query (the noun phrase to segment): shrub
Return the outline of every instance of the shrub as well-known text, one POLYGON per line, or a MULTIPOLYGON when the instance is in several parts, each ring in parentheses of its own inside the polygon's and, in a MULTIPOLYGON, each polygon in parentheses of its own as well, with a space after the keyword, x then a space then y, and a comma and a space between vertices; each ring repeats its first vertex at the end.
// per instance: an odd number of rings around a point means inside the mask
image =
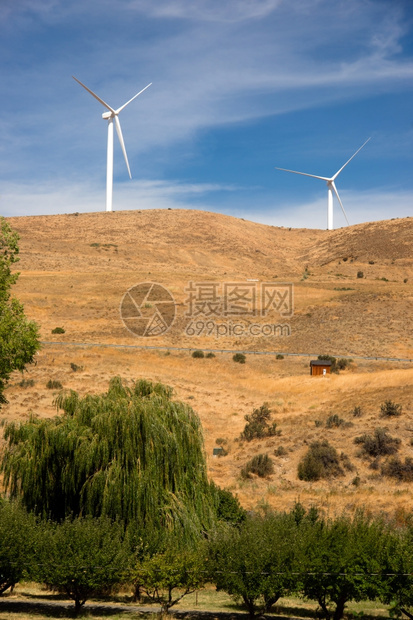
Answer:
POLYGON ((77 365, 77 364, 72 362, 70 365, 73 372, 80 371, 84 370, 83 369, 83 366, 77 365))
POLYGON ((276 357, 277 360, 282 360, 284 359, 284 355, 280 354, 277 354, 276 357))
POLYGON ((344 473, 340 465, 338 455, 336 449, 328 443, 328 440, 311 442, 307 452, 298 465, 298 476, 300 480, 310 481, 342 475, 344 473))
POLYGON ((277 456, 285 456, 288 452, 284 446, 279 446, 278 448, 274 450, 274 455, 277 456))
POLYGON ((210 353, 207 353, 205 357, 209 359, 215 358, 216 357, 214 353, 212 352, 208 352, 210 353))
POLYGON ((400 416, 402 412, 402 406, 399 404, 397 404, 390 400, 386 400, 380 407, 381 413, 382 416, 387 417, 400 416))
POLYGON ((349 458, 346 454, 342 452, 340 456, 340 461, 343 467, 348 471, 354 471, 355 467, 354 466, 351 462, 349 458))
POLYGON ((62 389, 63 387, 62 383, 60 381, 51 379, 47 382, 46 387, 46 388, 51 389, 62 389))
POLYGON ((227 439, 225 438, 220 437, 216 439, 215 443, 218 445, 226 445, 227 443, 227 439))
POLYGON ((357 274, 357 278, 362 279, 360 278, 364 278, 364 274, 363 271, 358 271, 357 274))
POLYGON ((404 464, 398 457, 394 457, 382 466, 382 474, 388 476, 393 477, 401 481, 408 482, 413 481, 413 458, 406 457, 404 464))
POLYGON ((409 282, 408 281, 408 278, 406 278, 402 281, 405 283, 409 282))
POLYGON ((27 379, 23 378, 18 384, 19 386, 23 388, 32 387, 34 386, 35 382, 33 379, 27 379))
POLYGON ((373 436, 366 434, 359 436, 354 439, 355 444, 361 445, 361 454, 373 457, 383 456, 395 454, 398 450, 401 442, 400 439, 391 437, 387 432, 387 430, 382 428, 375 428, 373 436))
POLYGON ((244 354, 240 353, 237 353, 233 355, 233 361, 238 363, 243 364, 246 362, 246 357, 244 354))
POLYGON ((346 424, 345 420, 341 418, 336 414, 331 414, 327 419, 326 424, 326 428, 337 428, 341 426, 345 426, 346 424))
POLYGON ((282 434, 276 428, 277 424, 274 422, 270 423, 271 412, 268 406, 268 403, 264 403, 260 408, 253 410, 252 414, 248 415, 247 413, 244 418, 247 423, 245 426, 243 431, 240 436, 243 440, 250 441, 253 439, 260 438, 269 437, 282 434))
POLYGON ((352 412, 353 416, 356 417, 361 417, 362 415, 362 408, 359 406, 355 406, 352 412))
POLYGON ((270 475, 274 472, 274 468, 272 459, 266 454, 259 454, 252 458, 245 466, 241 471, 241 477, 245 479, 250 478, 252 473, 262 478, 264 478, 270 475))
POLYGON ((51 333, 54 334, 64 334, 65 332, 64 328, 60 327, 55 327, 52 331, 51 333))
POLYGON ((375 261, 370 260, 369 263, 370 265, 374 265, 375 263, 375 261))
POLYGON ((201 350, 195 350, 194 352, 193 350, 192 357, 195 358, 204 358, 204 352, 201 350))

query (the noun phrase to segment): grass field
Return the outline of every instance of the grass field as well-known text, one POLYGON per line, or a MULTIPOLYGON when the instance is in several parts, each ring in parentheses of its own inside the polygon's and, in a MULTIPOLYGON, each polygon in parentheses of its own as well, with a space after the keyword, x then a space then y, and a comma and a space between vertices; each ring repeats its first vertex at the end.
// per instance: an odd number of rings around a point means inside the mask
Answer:
POLYGON ((413 222, 411 218, 364 224, 334 231, 275 228, 212 213, 177 211, 99 213, 13 218, 8 221, 20 232, 20 279, 14 291, 24 303, 28 315, 39 323, 42 340, 47 342, 24 377, 16 373, 6 394, 10 403, 1 410, 2 421, 26 420, 30 412, 46 417, 55 415, 54 391, 46 388, 48 380, 60 381, 65 389, 74 389, 83 394, 106 390, 111 377, 118 374, 128 381, 143 377, 172 385, 176 398, 188 402, 201 417, 210 476, 220 485, 234 491, 247 509, 266 503, 278 509, 290 509, 297 499, 307 506, 316 505, 328 513, 352 512, 359 507, 403 518, 413 508, 413 484, 386 478, 370 467, 370 461, 359 457, 354 438, 382 426, 401 440, 400 457, 412 456, 413 424, 413 363, 363 360, 354 356, 399 357, 413 359, 413 258, 413 222), (289 321, 293 333, 288 337, 186 336, 188 303, 185 289, 191 281, 219 284, 239 282, 259 287, 266 282, 288 282, 294 286, 294 316, 242 317, 244 324, 289 321), (177 317, 169 332, 152 338, 133 336, 123 324, 118 310, 124 293, 133 285, 147 281, 158 282, 167 287, 175 298, 177 317), (246 365, 234 363, 231 355, 218 353, 214 359, 195 359, 187 352, 69 346, 68 342, 248 350, 343 355, 355 358, 349 370, 322 378, 309 376, 309 357, 247 356, 246 365), (311 441, 326 439, 349 458, 355 469, 331 481, 304 482, 297 479, 297 466, 311 441), (238 440, 248 413, 268 401, 281 436, 246 443, 238 440), (241 480, 240 470, 253 455, 263 452, 273 457, 275 472, 269 479, 241 480), (400 418, 382 419, 379 406, 388 398, 404 406, 400 418), (224 440, 228 455, 218 458, 211 455, 217 439, 224 440), (326 428, 326 420, 335 413, 347 423, 339 428, 326 428), (358 405, 363 415, 354 418, 352 411, 358 405), (64 327, 64 334, 51 334, 55 327, 64 327), (286 452, 280 457, 274 453, 282 446, 286 452))

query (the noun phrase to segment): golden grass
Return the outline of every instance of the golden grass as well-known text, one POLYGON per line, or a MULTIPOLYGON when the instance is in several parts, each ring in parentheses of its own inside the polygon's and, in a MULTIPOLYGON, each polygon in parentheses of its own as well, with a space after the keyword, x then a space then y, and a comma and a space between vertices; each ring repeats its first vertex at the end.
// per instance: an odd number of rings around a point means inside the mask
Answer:
MULTIPOLYGON (((10 218, 21 235, 21 276, 15 289, 29 316, 40 323, 42 340, 50 342, 89 342, 115 344, 339 354, 413 358, 411 330, 413 262, 410 258, 413 236, 412 219, 365 224, 334 231, 291 230, 260 225, 216 214, 190 211, 129 212, 10 218), (286 338, 185 337, 185 288, 189 281, 243 282, 250 277, 269 282, 293 282, 295 287, 295 314, 291 319, 292 337, 286 338), (124 327, 119 317, 119 303, 127 288, 141 281, 161 282, 171 290, 177 302, 178 319, 166 335, 149 339, 133 337, 124 327), (51 335, 56 326, 65 327, 65 335, 51 335), (365 279, 356 278, 358 269, 365 273, 365 279)), ((234 490, 248 509, 264 501, 277 508, 290 508, 298 498, 307 505, 316 504, 330 511, 352 510, 361 505, 375 511, 411 510, 413 502, 410 486, 381 478, 357 454, 354 437, 384 424, 402 441, 401 456, 409 456, 412 433, 413 372, 411 363, 354 360, 353 370, 323 378, 309 377, 309 357, 248 356, 246 365, 234 364, 231 354, 218 353, 214 359, 193 359, 188 352, 106 348, 89 348, 46 344, 26 376, 36 382, 32 388, 19 387, 21 376, 16 373, 7 392, 9 403, 2 411, 3 420, 26 420, 30 410, 44 417, 55 415, 52 392, 44 387, 50 378, 84 394, 106 390, 110 378, 118 374, 128 380, 144 377, 172 385, 178 398, 187 402, 199 413, 202 422, 210 476, 219 484, 234 490), (297 480, 297 464, 312 440, 326 438, 349 457, 357 469, 332 482, 307 483, 297 480), (238 441, 247 414, 267 400, 282 436, 247 444, 238 441), (275 474, 268 480, 240 481, 240 469, 256 452, 268 452, 275 460, 275 474), (383 420, 379 415, 380 404, 388 398, 403 404, 404 414, 396 420, 383 420), (319 425, 335 412, 355 426, 329 430, 319 425), (216 459, 211 454, 217 438, 227 438, 228 456, 216 459), (272 454, 282 444, 288 452, 281 458, 272 454), (352 418, 353 407, 362 406, 363 416, 352 418), (82 371, 72 372, 71 362, 83 367, 82 371), (351 484, 356 475, 361 479, 358 488, 351 484)), ((281 322, 277 316, 249 318, 258 322, 281 322)))

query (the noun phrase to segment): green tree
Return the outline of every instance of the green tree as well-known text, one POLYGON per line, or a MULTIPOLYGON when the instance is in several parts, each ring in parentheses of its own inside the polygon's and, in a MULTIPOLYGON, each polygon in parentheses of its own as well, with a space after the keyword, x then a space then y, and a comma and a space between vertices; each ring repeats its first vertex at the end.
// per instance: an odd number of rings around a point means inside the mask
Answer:
POLYGON ((23 578, 27 577, 36 551, 37 543, 37 534, 36 521, 32 514, 30 515, 16 503, 3 500, 0 504, 0 594, 2 594, 8 589, 12 587, 23 578))
POLYGON ((64 413, 52 419, 42 419, 32 416, 27 422, 8 424, 4 434, 8 444, 2 463, 5 487, 13 497, 21 497, 25 506, 43 516, 59 521, 69 515, 89 514, 93 516, 107 515, 113 519, 119 518, 140 528, 140 535, 146 539, 172 531, 182 531, 187 538, 195 538, 211 527, 216 517, 216 488, 208 481, 201 425, 198 417, 188 405, 171 400, 172 389, 161 385, 139 380, 131 388, 123 384, 120 378, 113 378, 107 393, 81 398, 76 392, 62 393, 57 397, 57 405, 64 413))
POLYGON ((143 592, 154 602, 161 606, 161 614, 167 614, 170 608, 175 605, 185 596, 203 587, 207 579, 207 573, 205 569, 206 554, 204 545, 200 545, 196 550, 183 547, 175 542, 175 544, 169 543, 166 550, 143 558, 138 564, 135 574, 135 588, 143 592))
POLYGON ((273 421, 270 425, 271 417, 271 411, 269 408, 268 403, 264 403, 261 407, 254 409, 252 413, 245 415, 246 424, 241 434, 241 439, 248 441, 255 439, 274 436, 281 434, 276 429, 277 424, 273 421))
POLYGON ((383 574, 382 583, 382 591, 379 597, 383 603, 391 605, 391 616, 402 617, 402 614, 413 620, 413 526, 410 518, 407 527, 395 528, 390 532, 382 561, 382 570, 383 574))
POLYGON ((17 232, 13 231, 4 218, 0 217, 0 406, 7 402, 4 392, 12 372, 16 370, 23 371, 27 365, 33 362, 36 353, 40 347, 38 336, 38 327, 34 322, 28 321, 24 313, 23 305, 16 299, 11 296, 11 287, 16 283, 19 273, 12 273, 12 266, 19 260, 18 256, 19 250, 18 243, 19 237, 17 232))
POLYGON ((124 529, 121 523, 113 522, 108 518, 79 517, 73 520, 67 518, 60 524, 49 523, 49 527, 45 530, 42 551, 39 555, 37 578, 52 589, 65 594, 74 601, 76 614, 90 597, 109 593, 113 587, 125 580, 129 574, 131 560, 129 546, 124 540, 123 535, 124 529))
POLYGON ((346 604, 350 601, 373 600, 381 593, 381 552, 385 539, 385 528, 380 522, 370 520, 360 514, 353 519, 343 517, 329 521, 317 521, 308 530, 302 558, 303 572, 303 596, 317 601, 326 620, 340 620, 343 616, 346 604))
POLYGON ((238 600, 242 600, 251 617, 270 611, 279 598, 295 592, 299 587, 299 580, 297 576, 297 550, 300 546, 301 529, 292 515, 269 513, 262 515, 248 516, 243 524, 238 528, 226 526, 219 528, 211 538, 209 553, 210 559, 208 563, 211 577, 218 590, 223 590, 238 600))

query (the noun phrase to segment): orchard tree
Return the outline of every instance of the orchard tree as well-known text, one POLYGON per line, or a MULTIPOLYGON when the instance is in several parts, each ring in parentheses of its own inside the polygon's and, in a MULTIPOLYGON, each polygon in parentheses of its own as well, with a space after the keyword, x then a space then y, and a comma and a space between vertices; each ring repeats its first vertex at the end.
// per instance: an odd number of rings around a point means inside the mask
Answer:
POLYGON ((302 527, 297 524, 293 515, 268 512, 263 515, 250 515, 239 527, 223 526, 211 537, 208 562, 211 578, 218 590, 223 590, 238 600, 242 600, 251 617, 269 612, 278 599, 297 591, 299 584, 297 559, 302 527))
POLYGON ((138 564, 134 577, 136 591, 143 592, 154 602, 161 606, 161 614, 168 614, 171 607, 175 605, 185 596, 203 587, 207 580, 206 562, 207 558, 205 544, 198 545, 196 549, 182 546, 176 543, 174 544, 168 543, 166 550, 143 558, 138 564))
POLYGON ((38 531, 35 518, 16 503, 3 500, 0 503, 0 595, 19 582, 22 578, 30 576, 30 569, 39 546, 38 531))
POLYGON ((67 595, 75 604, 75 613, 79 612, 81 608, 90 597, 109 593, 113 587, 127 579, 131 560, 129 546, 124 540, 124 529, 121 523, 113 522, 108 518, 79 517, 73 520, 67 517, 61 524, 49 523, 44 533, 42 550, 38 556, 39 561, 37 575, 37 580, 44 583, 53 590, 67 595))
POLYGON ((317 601, 326 620, 340 620, 343 616, 346 604, 350 601, 372 600, 378 597, 382 590, 381 571, 382 551, 386 543, 386 530, 381 522, 368 519, 361 513, 352 518, 342 517, 329 521, 317 521, 307 532, 302 559, 303 583, 303 593, 305 597, 317 601))
POLYGON ((28 321, 24 313, 23 305, 16 299, 11 296, 11 287, 16 283, 19 273, 12 273, 12 266, 19 260, 18 256, 19 250, 18 244, 19 236, 10 226, 3 217, 0 217, 0 406, 7 402, 4 392, 12 372, 16 370, 23 371, 27 364, 33 363, 35 354, 40 347, 38 336, 38 327, 34 322, 28 321))

